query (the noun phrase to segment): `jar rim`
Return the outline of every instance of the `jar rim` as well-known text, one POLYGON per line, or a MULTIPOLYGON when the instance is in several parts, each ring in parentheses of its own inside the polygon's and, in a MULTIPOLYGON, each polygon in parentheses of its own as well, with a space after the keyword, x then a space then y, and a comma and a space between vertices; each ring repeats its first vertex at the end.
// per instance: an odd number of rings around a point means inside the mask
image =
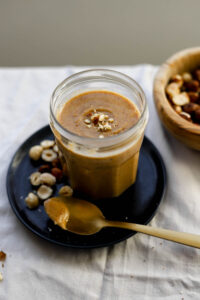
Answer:
POLYGON ((125 140, 134 134, 137 128, 141 126, 144 122, 145 117, 148 111, 146 98, 143 90, 139 84, 133 79, 131 77, 120 72, 108 69, 98 68, 90 69, 75 73, 71 75, 62 81, 54 90, 51 97, 50 102, 50 120, 53 119, 54 125, 53 125, 63 137, 67 139, 80 145, 96 147, 102 148, 108 146, 115 145, 119 139, 125 140), (108 136, 102 139, 99 138, 80 136, 68 130, 61 125, 57 119, 54 113, 53 108, 53 102, 57 92, 65 87, 67 83, 74 80, 78 77, 83 76, 84 80, 84 75, 88 75, 92 76, 92 74, 96 75, 96 78, 100 79, 104 79, 123 80, 126 86, 137 91, 143 102, 142 113, 141 111, 140 116, 136 123, 129 128, 122 132, 116 135, 108 136))

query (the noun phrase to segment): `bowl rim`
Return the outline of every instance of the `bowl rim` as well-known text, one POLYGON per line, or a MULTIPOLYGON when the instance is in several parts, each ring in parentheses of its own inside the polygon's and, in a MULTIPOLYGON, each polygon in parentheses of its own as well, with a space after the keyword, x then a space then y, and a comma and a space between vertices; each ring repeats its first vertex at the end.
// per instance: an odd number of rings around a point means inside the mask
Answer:
POLYGON ((191 133, 196 136, 200 136, 200 125, 193 123, 189 122, 183 118, 174 110, 166 96, 165 89, 168 80, 166 80, 167 76, 169 73, 179 60, 188 56, 192 56, 199 55, 200 58, 200 47, 195 47, 191 48, 187 48, 183 50, 177 52, 168 58, 159 68, 155 76, 153 86, 153 92, 154 100, 157 107, 158 104, 162 106, 162 110, 165 110, 165 112, 168 117, 173 124, 181 130, 183 130, 188 133, 191 134, 191 133))

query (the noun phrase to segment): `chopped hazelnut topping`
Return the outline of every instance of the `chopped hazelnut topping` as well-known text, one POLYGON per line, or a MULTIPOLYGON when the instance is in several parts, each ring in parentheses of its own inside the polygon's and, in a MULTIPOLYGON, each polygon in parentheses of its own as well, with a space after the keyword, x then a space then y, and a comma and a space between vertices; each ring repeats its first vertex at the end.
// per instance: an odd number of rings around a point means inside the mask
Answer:
POLYGON ((102 122, 105 120, 105 115, 103 114, 102 113, 99 117, 99 121, 102 122))
POLYGON ((83 121, 87 124, 90 124, 92 122, 88 119, 86 119, 83 121))
POLYGON ((107 122, 104 126, 104 131, 110 131, 112 129, 111 124, 110 126, 107 122))
POLYGON ((99 124, 98 127, 98 131, 103 131, 104 127, 103 125, 99 124))
POLYGON ((96 126, 98 124, 100 115, 97 113, 95 113, 95 114, 91 116, 91 120, 96 126))
POLYGON ((104 132, 112 130, 112 126, 108 123, 113 123, 114 121, 114 119, 109 117, 109 115, 102 113, 98 113, 94 108, 93 113, 92 115, 92 112, 90 116, 89 113, 87 116, 88 118, 84 120, 85 123, 88 128, 91 128, 92 126, 91 122, 96 127, 98 131, 104 132))

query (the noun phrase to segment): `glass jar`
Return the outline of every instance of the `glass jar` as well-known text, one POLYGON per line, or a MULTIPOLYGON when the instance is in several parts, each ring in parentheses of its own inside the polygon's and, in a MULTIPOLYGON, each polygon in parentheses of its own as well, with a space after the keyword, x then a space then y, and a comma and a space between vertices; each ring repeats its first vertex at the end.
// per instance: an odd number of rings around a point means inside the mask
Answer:
POLYGON ((144 132, 148 119, 148 109, 144 93, 140 86, 131 78, 119 72, 103 69, 94 69, 75 74, 69 77, 56 87, 53 93, 50 103, 50 125, 55 137, 59 149, 63 155, 71 185, 73 189, 95 198, 103 198, 116 197, 123 193, 127 188, 135 182, 136 178, 140 148, 143 140, 144 132), (87 91, 110 91, 121 95, 127 98, 135 104, 140 114, 137 123, 130 128, 116 135, 110 136, 103 139, 78 136, 62 127, 57 118, 65 103, 74 97, 87 91))

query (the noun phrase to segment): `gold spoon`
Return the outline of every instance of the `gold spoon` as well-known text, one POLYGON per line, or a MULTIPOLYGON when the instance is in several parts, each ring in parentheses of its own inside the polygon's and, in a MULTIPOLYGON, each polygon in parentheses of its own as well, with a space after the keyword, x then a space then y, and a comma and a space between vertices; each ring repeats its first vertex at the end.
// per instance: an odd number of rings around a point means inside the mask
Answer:
POLYGON ((193 234, 168 230, 160 228, 155 228, 150 226, 131 223, 106 220, 104 216, 99 208, 93 204, 84 200, 72 197, 65 197, 59 196, 46 200, 44 203, 45 210, 49 217, 59 226, 63 229, 81 235, 91 235, 99 232, 102 228, 107 227, 118 227, 127 229, 168 240, 193 247, 200 248, 200 235, 193 234))

